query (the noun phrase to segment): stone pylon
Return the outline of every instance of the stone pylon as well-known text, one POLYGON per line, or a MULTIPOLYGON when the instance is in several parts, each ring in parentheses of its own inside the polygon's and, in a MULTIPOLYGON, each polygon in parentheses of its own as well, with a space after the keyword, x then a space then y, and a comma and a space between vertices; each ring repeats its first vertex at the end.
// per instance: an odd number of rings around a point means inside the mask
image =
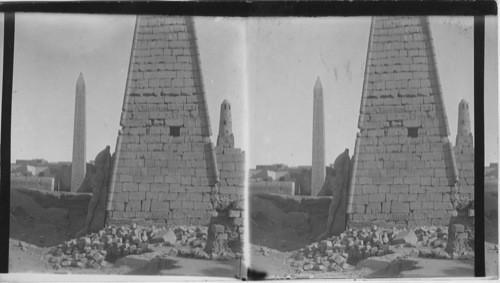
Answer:
POLYGON ((86 167, 86 109, 85 86, 84 78, 81 72, 76 83, 75 107, 74 124, 73 143, 72 164, 71 187, 71 192, 76 192, 82 183, 85 177, 86 167))
POLYGON ((313 196, 317 196, 321 189, 325 180, 326 169, 325 156, 325 142, 324 119, 323 91, 320 79, 318 76, 314 86, 313 97, 313 123, 312 146, 312 161, 311 194, 313 196))
POLYGON ((458 117, 458 123, 456 141, 454 149, 456 159, 457 167, 459 171, 460 182, 459 191, 461 200, 468 201, 474 199, 474 154, 473 137, 470 125, 469 106, 468 102, 463 99, 459 102, 458 117))
POLYGON ((108 201, 108 223, 127 222, 144 222, 170 226, 179 225, 206 225, 219 199, 219 175, 215 150, 210 139, 211 131, 207 103, 203 83, 194 23, 191 17, 145 16, 137 16, 121 121, 122 129, 119 133, 108 201))
POLYGON ((221 103, 220 117, 219 132, 217 140, 217 146, 221 146, 224 148, 234 148, 234 137, 232 131, 231 105, 228 100, 224 100, 222 104, 221 103))
POLYGON ((371 225, 376 221, 380 224, 409 226, 422 225, 447 225, 452 214, 458 197, 457 193, 458 175, 453 148, 448 139, 449 133, 448 123, 444 106, 431 34, 427 17, 374 17, 371 24, 358 127, 350 186, 350 196, 348 202, 349 226, 358 226, 371 225))

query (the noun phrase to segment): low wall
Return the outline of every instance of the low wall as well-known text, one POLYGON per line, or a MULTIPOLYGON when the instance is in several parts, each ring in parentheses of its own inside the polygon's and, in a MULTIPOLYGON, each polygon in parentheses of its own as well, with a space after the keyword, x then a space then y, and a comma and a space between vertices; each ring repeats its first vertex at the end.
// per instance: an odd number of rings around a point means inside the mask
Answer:
POLYGON ((50 177, 25 176, 11 176, 11 181, 10 183, 11 189, 26 188, 31 189, 35 189, 47 191, 54 191, 54 178, 50 177))
POLYGON ((318 236, 325 231, 328 217, 328 211, 331 201, 331 197, 292 196, 288 196, 276 194, 262 193, 255 193, 250 196, 249 210, 251 219, 256 219, 262 216, 273 221, 276 225, 280 225, 290 227, 307 232, 314 238, 318 236))
POLYGON ((10 206, 10 210, 12 214, 17 215, 21 214, 31 216, 37 219, 37 224, 44 223, 49 223, 67 229, 69 233, 73 234, 84 227, 85 220, 87 213, 88 207, 92 194, 81 193, 58 192, 35 190, 37 189, 21 189, 11 189, 10 206))
POLYGON ((271 193, 291 196, 295 195, 295 182, 291 181, 255 181, 251 180, 249 184, 249 193, 271 193))

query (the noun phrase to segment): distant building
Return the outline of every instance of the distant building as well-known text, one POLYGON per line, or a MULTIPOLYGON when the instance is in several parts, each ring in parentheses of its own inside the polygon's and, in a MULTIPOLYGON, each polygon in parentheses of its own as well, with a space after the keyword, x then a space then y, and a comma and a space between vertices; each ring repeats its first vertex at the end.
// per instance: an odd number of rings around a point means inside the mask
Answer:
MULTIPOLYGON (((284 182, 281 187, 286 187, 288 192, 292 187, 294 191, 293 195, 311 195, 312 166, 309 165, 305 166, 298 166, 290 167, 284 164, 280 163, 279 164, 265 165, 257 165, 255 169, 250 169, 249 174, 251 182, 261 181, 262 182, 273 182, 270 188, 270 191, 275 191, 275 188, 280 186, 277 182, 284 182), (293 186, 287 184, 292 182, 293 186)), ((263 190, 263 185, 259 183, 259 191, 263 190)), ((258 185, 254 184, 255 185, 250 187, 255 187, 258 185)))
POLYGON ((284 164, 280 163, 279 164, 265 165, 257 165, 256 168, 258 170, 272 170, 272 171, 287 170, 288 168, 288 166, 284 164))
POLYGON ((32 165, 26 164, 12 164, 11 167, 11 175, 22 176, 30 176, 47 177, 51 177, 51 172, 49 167, 45 165, 41 166, 32 165))
POLYGON ((498 192, 498 163, 490 163, 490 165, 486 167, 484 171, 485 175, 484 184, 484 191, 487 192, 491 192, 495 194, 499 193, 498 192))
MULTIPOLYGON (((16 164, 11 164, 11 176, 22 177, 33 177, 54 178, 54 191, 71 191, 71 184, 72 162, 63 161, 59 162, 49 162, 43 159, 31 159, 29 160, 16 160, 16 164)), ((93 161, 86 164, 86 170, 89 171, 89 166, 93 166, 93 161)))
POLYGON ((49 162, 44 159, 31 159, 27 160, 21 159, 17 159, 15 164, 22 165, 29 165, 34 166, 47 165, 48 163, 49 162))
POLYGON ((291 176, 290 172, 286 171, 261 170, 255 170, 250 173, 250 178, 254 180, 275 181, 291 181, 291 176))

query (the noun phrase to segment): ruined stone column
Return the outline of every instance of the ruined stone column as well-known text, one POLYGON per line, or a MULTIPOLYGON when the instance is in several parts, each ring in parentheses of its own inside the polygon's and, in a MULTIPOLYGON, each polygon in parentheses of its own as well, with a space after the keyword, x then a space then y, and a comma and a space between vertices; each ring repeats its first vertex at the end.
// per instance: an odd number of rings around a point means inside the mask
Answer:
POLYGON ((224 100, 221 106, 220 116, 219 133, 217 140, 217 146, 221 146, 224 148, 234 148, 234 137, 232 131, 231 105, 228 100, 224 100))
POLYGON ((458 115, 458 123, 457 130, 456 145, 459 146, 459 145, 472 144, 472 136, 470 124, 469 107, 468 102, 464 99, 462 99, 459 104, 458 115))
POLYGON ((313 128, 312 167, 311 190, 311 196, 317 196, 321 189, 325 180, 326 165, 325 162, 325 149, 324 116, 323 93, 320 77, 318 77, 314 86, 313 99, 313 128))
POLYGON ((72 160, 71 192, 76 192, 82 183, 85 177, 86 163, 85 159, 86 147, 86 124, 85 95, 85 84, 82 73, 80 73, 76 86, 75 110, 74 121, 73 151, 72 160))
POLYGON ((458 171, 459 171, 459 189, 460 200, 467 202, 474 199, 474 157, 473 136, 471 132, 469 109, 469 103, 463 99, 459 102, 458 117, 458 123, 456 141, 454 149, 458 171))

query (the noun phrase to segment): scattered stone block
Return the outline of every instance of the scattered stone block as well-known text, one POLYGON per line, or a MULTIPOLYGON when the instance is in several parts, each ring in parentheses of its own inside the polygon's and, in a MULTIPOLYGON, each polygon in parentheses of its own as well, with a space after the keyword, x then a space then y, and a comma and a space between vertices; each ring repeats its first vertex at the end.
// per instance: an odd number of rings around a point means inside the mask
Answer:
POLYGON ((412 229, 411 229, 407 231, 402 231, 399 233, 392 239, 391 244, 409 244, 413 246, 416 246, 418 239, 416 235, 412 229))

